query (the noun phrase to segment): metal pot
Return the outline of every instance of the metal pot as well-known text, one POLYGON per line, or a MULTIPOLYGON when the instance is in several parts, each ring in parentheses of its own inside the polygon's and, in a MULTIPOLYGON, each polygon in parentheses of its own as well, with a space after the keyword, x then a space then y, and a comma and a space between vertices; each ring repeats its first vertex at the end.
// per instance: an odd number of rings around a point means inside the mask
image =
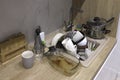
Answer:
POLYGON ((108 30, 106 30, 106 26, 114 21, 114 17, 110 18, 112 19, 106 20, 104 18, 96 17, 95 17, 93 18, 89 20, 88 20, 86 24, 83 24, 83 26, 86 30, 85 33, 86 31, 86 35, 92 38, 97 39, 101 39, 105 37, 104 35, 112 31, 108 30))

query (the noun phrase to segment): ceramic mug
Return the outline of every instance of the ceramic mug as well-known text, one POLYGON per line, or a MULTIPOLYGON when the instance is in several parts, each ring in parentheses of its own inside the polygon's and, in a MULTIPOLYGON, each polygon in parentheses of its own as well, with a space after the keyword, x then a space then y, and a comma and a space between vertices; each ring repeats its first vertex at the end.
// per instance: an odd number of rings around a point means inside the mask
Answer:
POLYGON ((83 46, 87 45, 87 38, 86 37, 76 45, 83 46))
POLYGON ((74 34, 73 39, 74 42, 76 42, 82 39, 84 36, 81 32, 77 31, 74 31, 73 34, 74 34))
POLYGON ((26 51, 25 51, 21 54, 22 58, 22 63, 25 68, 31 68, 33 66, 35 57, 33 52, 29 50, 28 50, 26 51))
POLYGON ((77 47, 77 46, 73 44, 72 40, 69 38, 67 38, 63 40, 62 43, 62 44, 70 54, 75 55, 76 55, 77 47))

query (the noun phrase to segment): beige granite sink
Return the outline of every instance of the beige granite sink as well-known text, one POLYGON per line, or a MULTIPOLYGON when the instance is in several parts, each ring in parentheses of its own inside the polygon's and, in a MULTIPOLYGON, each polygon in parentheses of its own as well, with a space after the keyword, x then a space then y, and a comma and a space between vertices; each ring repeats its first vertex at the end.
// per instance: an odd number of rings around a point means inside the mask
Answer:
POLYGON ((81 61, 81 64, 85 67, 89 67, 90 65, 101 52, 101 51, 106 45, 107 43, 108 45, 109 39, 107 36, 106 38, 98 40, 99 39, 94 39, 88 38, 88 40, 94 41, 98 43, 99 45, 96 49, 96 50, 90 52, 90 57, 89 55, 88 59, 84 60, 86 61, 81 61))

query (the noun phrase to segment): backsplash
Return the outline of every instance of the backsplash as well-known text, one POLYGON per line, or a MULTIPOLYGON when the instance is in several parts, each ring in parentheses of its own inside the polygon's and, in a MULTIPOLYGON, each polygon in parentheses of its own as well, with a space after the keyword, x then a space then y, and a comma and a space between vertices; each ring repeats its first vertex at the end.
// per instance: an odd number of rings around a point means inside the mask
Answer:
POLYGON ((34 40, 34 29, 39 25, 40 25, 43 32, 44 30, 46 34, 47 34, 59 28, 63 25, 64 20, 69 20, 69 13, 72 2, 72 0, 0 0, 0 41, 7 37, 8 36, 14 33, 21 32, 25 34, 27 38, 28 41, 30 42, 34 40))

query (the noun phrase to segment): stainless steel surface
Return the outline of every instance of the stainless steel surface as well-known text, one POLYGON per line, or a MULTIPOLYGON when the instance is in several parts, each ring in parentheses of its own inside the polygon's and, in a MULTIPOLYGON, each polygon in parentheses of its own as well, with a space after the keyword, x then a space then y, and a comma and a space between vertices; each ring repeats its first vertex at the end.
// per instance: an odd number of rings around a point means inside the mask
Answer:
POLYGON ((106 30, 106 26, 107 26, 114 21, 114 17, 110 18, 112 19, 107 20, 103 18, 98 17, 94 17, 94 18, 89 19, 86 24, 85 26, 84 24, 84 26, 86 30, 86 35, 92 38, 97 39, 102 39, 106 36, 104 35, 110 32, 110 30, 106 30))

